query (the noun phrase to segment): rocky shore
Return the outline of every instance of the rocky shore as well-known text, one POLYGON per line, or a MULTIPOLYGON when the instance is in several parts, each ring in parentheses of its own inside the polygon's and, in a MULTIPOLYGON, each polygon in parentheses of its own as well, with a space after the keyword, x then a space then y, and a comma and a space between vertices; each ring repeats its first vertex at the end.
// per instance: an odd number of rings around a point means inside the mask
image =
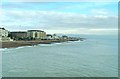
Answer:
MULTIPOLYGON (((6 41, 2 42, 4 41, 0 42, 0 45, 1 43, 0 48, 11 48, 23 46, 33 46, 39 44, 47 44, 56 43, 69 41, 67 40, 35 40, 31 41, 6 41)), ((68 40, 70 41, 77 41, 79 40, 68 40)))

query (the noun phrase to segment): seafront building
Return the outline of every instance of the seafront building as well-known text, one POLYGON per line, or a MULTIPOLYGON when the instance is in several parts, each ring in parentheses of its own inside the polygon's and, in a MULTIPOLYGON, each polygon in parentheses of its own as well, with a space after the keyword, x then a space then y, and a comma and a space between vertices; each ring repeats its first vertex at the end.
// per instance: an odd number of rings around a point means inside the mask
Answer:
POLYGON ((0 41, 13 41, 13 40, 9 38, 11 37, 8 37, 9 33, 9 31, 4 28, 1 28, 0 26, 0 41))
POLYGON ((47 39, 49 40, 53 39, 53 35, 49 34, 47 34, 47 39))
POLYGON ((51 35, 53 34, 47 34, 47 38, 48 40, 52 39, 53 40, 57 40, 61 39, 61 37, 56 35, 56 34, 51 35))
POLYGON ((27 32, 27 36, 28 38, 37 39, 46 39, 47 38, 46 34, 47 33, 41 30, 28 30, 27 32))
POLYGON ((10 32, 4 28, 0 28, 0 41, 10 41, 17 40, 15 41, 20 40, 69 40, 67 39, 73 40, 73 38, 69 38, 66 36, 65 35, 61 37, 55 34, 46 34, 46 32, 41 30, 34 30, 22 31, 18 31, 10 32))
POLYGON ((63 34, 62 39, 68 39, 68 36, 64 35, 63 34))
POLYGON ((27 38, 27 32, 21 31, 17 32, 10 32, 10 35, 12 39, 17 40, 23 40, 27 38))
POLYGON ((8 30, 7 30, 4 28, 0 28, 0 36, 4 37, 8 37, 8 30))
POLYGON ((14 32, 10 32, 10 37, 15 40, 33 40, 46 39, 47 35, 46 37, 46 32, 39 30, 30 30, 26 31, 22 31, 14 32))
POLYGON ((53 39, 57 40, 61 38, 55 34, 54 34, 52 35, 53 39))

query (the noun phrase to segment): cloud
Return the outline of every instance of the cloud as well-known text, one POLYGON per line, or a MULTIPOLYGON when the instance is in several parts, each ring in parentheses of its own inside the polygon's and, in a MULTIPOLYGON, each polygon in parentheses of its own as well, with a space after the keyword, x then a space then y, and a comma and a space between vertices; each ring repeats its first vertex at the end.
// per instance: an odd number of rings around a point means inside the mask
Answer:
POLYGON ((110 12, 105 9, 98 9, 100 10, 96 9, 92 9, 91 12, 91 13, 97 15, 95 14, 102 15, 108 15, 109 13, 107 12, 110 12))
MULTIPOLYGON (((68 33, 81 33, 81 30, 80 28, 87 28, 89 29, 94 28, 98 29, 99 28, 117 28, 117 16, 92 16, 80 14, 74 13, 59 12, 51 11, 3 11, 3 16, 2 20, 0 24, 4 25, 9 28, 8 29, 12 30, 18 29, 22 30, 33 29, 44 29, 48 30, 47 29, 51 30, 51 31, 55 29, 58 30, 56 29, 63 30, 63 29, 65 30, 61 32, 68 33), (14 27, 14 29, 13 28, 11 29, 11 27, 14 27)), ((85 32, 86 29, 82 29, 85 32)), ((96 30, 91 30, 94 31, 96 30)), ((60 32, 62 31, 57 31, 60 32)))
MULTIPOLYGON (((60 6, 54 8, 54 10, 48 10, 49 9, 43 8, 46 10, 39 10, 34 9, 34 7, 30 7, 30 5, 34 6, 32 5, 34 4, 24 5, 23 5, 25 8, 20 8, 21 3, 18 3, 18 8, 14 6, 17 6, 17 3, 16 5, 12 4, 12 9, 8 9, 9 5, 9 4, 4 5, 7 6, 7 9, 3 8, 2 13, 1 19, 0 20, 0 24, 5 26, 5 28, 12 31, 13 30, 22 30, 35 29, 39 29, 47 31, 49 33, 57 33, 74 34, 101 34, 116 34, 116 30, 107 30, 108 29, 116 29, 118 25, 118 16, 116 15, 109 15, 110 13, 110 11, 106 9, 100 8, 99 10, 95 8, 93 9, 93 7, 90 3, 86 3, 86 5, 89 5, 85 8, 87 8, 88 13, 80 13, 80 12, 73 10, 68 10, 76 7, 76 10, 79 10, 79 8, 83 9, 84 5, 81 6, 77 5, 70 6, 71 4, 68 5, 63 7, 60 6), (28 7, 28 5, 31 9, 28 10, 26 7, 28 7), (66 10, 67 8, 67 11, 63 11, 61 10, 66 10), (88 10, 89 7, 92 7, 92 8, 91 8, 88 10), (60 10, 55 10, 55 8, 57 9, 60 8, 58 9, 60 10), (102 30, 103 28, 106 29, 106 30, 102 30), (91 14, 89 14, 90 11, 91 14)), ((99 4, 99 6, 104 5, 110 5, 108 4, 99 4)), ((39 5, 38 8, 40 7, 39 5)), ((96 4, 97 6, 97 3, 96 4)))
POLYGON ((108 28, 101 28, 97 29, 90 29, 91 33, 96 34, 103 34, 104 35, 109 34, 113 35, 116 34, 117 35, 118 33, 118 29, 116 28, 112 28, 106 29, 108 28))
POLYGON ((57 33, 60 34, 58 33, 65 34, 82 34, 86 35, 84 34, 88 35, 92 35, 90 34, 95 35, 117 35, 118 33, 118 29, 116 28, 117 29, 113 28, 108 29, 104 28, 106 29, 101 28, 103 29, 99 28, 96 29, 92 28, 91 29, 85 28, 70 28, 72 29, 68 28, 66 29, 61 29, 51 30, 47 30, 46 29, 47 33, 51 33, 52 30, 53 33, 57 33))

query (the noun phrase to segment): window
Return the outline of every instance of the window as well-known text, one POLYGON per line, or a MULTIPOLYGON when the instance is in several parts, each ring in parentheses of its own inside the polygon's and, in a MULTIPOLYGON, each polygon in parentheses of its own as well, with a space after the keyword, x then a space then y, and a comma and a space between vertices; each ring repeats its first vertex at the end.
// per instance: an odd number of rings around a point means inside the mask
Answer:
POLYGON ((35 37, 37 37, 37 32, 35 32, 35 37))

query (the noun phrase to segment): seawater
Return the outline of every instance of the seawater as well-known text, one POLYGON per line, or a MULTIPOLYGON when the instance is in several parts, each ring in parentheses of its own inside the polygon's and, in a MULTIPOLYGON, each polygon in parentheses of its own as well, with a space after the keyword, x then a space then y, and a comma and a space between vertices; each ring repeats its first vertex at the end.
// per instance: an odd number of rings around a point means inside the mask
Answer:
POLYGON ((117 38, 116 38, 109 36, 111 38, 100 36, 96 37, 98 38, 88 38, 84 41, 68 42, 59 43, 53 44, 42 44, 34 46, 25 46, 16 48, 2 49, 2 76, 5 77, 117 77, 118 75, 118 42, 117 38))

